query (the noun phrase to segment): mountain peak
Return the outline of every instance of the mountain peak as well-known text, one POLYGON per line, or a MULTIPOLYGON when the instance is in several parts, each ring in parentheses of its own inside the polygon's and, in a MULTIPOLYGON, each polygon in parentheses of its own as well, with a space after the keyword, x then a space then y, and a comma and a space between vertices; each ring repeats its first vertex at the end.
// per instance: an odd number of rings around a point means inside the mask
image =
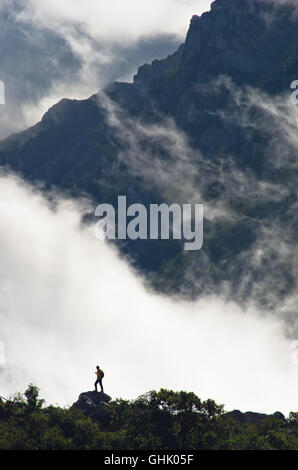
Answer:
MULTIPOLYGON (((270 81, 268 74, 268 64, 272 65, 273 70, 285 61, 285 43, 291 38, 296 42, 297 20, 293 14, 295 6, 287 2, 279 4, 273 0, 217 0, 211 4, 211 10, 200 16, 196 15, 192 17, 184 46, 183 56, 186 63, 191 62, 195 65, 196 70, 195 81, 209 79, 213 76, 227 75, 237 82, 244 82, 255 85, 256 80, 270 81)), ((296 60, 296 56, 290 58, 289 64, 296 60)), ((270 72, 272 78, 272 68, 270 72)))

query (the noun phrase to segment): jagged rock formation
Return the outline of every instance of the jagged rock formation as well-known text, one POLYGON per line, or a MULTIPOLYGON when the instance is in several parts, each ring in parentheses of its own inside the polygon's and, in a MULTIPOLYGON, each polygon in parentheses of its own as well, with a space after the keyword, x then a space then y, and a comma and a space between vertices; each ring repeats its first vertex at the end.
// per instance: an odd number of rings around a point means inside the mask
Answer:
POLYGON ((106 408, 111 400, 111 397, 104 393, 100 392, 92 391, 87 391, 89 392, 84 392, 80 394, 78 400, 73 404, 73 408, 76 408, 81 410, 86 414, 91 416, 95 418, 103 418, 106 412, 106 408))
POLYGON ((274 414, 268 415, 263 413, 249 412, 242 412, 238 410, 234 410, 226 413, 226 416, 228 416, 241 423, 256 424, 260 421, 266 418, 274 419, 286 422, 286 418, 283 414, 279 412, 275 412, 274 414))

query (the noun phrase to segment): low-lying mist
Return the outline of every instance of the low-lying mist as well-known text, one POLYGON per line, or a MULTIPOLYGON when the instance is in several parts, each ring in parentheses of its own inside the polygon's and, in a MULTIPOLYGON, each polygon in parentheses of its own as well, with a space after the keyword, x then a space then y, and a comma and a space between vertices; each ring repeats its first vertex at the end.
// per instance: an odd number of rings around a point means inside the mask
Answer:
POLYGON ((93 228, 81 225, 82 210, 79 203, 60 198, 54 209, 50 207, 44 196, 14 176, 2 175, 0 179, 0 323, 0 339, 6 346, 6 364, 0 368, 0 395, 8 396, 26 388, 31 381, 41 388, 41 394, 50 404, 71 405, 81 392, 93 389, 95 366, 100 365, 105 372, 104 385, 106 392, 114 398, 135 398, 148 390, 163 388, 192 391, 203 399, 210 398, 225 404, 226 408, 267 412, 281 411, 285 413, 297 409, 298 366, 290 363, 291 345, 284 335, 282 325, 276 320, 265 318, 251 305, 245 312, 234 303, 225 303, 220 297, 204 298, 194 303, 175 300, 147 291, 140 278, 107 242, 97 240, 93 228))

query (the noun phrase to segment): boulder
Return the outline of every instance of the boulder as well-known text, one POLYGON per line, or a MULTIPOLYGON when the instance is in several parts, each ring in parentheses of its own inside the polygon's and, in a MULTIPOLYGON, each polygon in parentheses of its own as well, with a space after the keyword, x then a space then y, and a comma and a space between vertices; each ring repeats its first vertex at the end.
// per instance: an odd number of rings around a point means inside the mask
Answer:
POLYGON ((97 418, 101 418, 105 417, 108 405, 111 400, 110 396, 102 392, 88 391, 89 392, 84 392, 80 394, 78 400, 71 406, 74 408, 80 409, 87 415, 97 418))

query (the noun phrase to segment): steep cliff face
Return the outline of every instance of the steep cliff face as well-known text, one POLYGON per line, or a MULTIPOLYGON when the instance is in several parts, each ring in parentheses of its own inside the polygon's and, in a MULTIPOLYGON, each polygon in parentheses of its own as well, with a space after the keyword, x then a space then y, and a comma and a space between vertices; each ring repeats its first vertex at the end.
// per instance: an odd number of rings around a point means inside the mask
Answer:
MULTIPOLYGON (((160 122, 160 115, 173 117, 179 127, 186 133, 195 147, 208 154, 214 154, 214 148, 224 151, 237 150, 239 160, 242 156, 235 143, 232 150, 223 138, 216 144, 218 133, 224 129, 221 111, 235 111, 235 101, 226 82, 217 82, 220 77, 228 77, 236 85, 251 85, 266 92, 288 92, 291 81, 298 77, 297 17, 293 16, 293 7, 285 5, 280 8, 275 8, 269 0, 216 0, 211 6, 211 11, 192 18, 186 40, 176 53, 165 59, 141 66, 134 78, 134 83, 113 83, 103 91, 130 116, 134 116, 145 122, 160 122), (214 136, 206 144, 206 134, 214 136), (218 132, 212 132, 216 126, 218 132)), ((106 108, 100 95, 83 101, 63 100, 47 112, 41 122, 28 131, 11 137, 0 144, 0 162, 23 172, 28 177, 47 179, 51 182, 69 186, 74 185, 90 192, 94 191, 90 175, 85 186, 78 172, 92 169, 95 174, 104 159, 115 156, 122 145, 106 117, 106 108)))
POLYGON ((196 58, 204 60, 204 67, 198 67, 198 76, 216 73, 225 73, 246 81, 256 81, 256 73, 263 73, 263 59, 270 50, 271 46, 267 39, 270 35, 271 26, 266 23, 267 15, 271 10, 270 5, 258 1, 248 0, 239 1, 235 0, 225 0, 214 2, 211 6, 211 11, 200 16, 193 16, 186 40, 183 55, 187 57, 192 53, 196 58))
MULTIPOLYGON (((72 195, 86 194, 96 202, 116 203, 118 195, 127 195, 129 203, 138 202, 146 205, 157 202, 197 202, 205 204, 205 218, 204 249, 197 253, 185 254, 181 243, 173 241, 141 241, 121 243, 118 247, 133 259, 134 265, 147 273, 156 288, 193 297, 207 293, 225 293, 241 302, 253 300, 269 310, 287 301, 295 291, 298 279, 296 253, 298 220, 295 209, 297 201, 298 149, 296 136, 295 109, 289 102, 291 81, 298 79, 298 19, 293 6, 287 3, 277 6, 268 0, 215 0, 209 12, 192 18, 185 43, 172 56, 140 67, 132 83, 113 83, 101 93, 83 101, 63 100, 48 111, 40 123, 25 132, 10 137, 0 144, 0 164, 8 166, 32 181, 41 181, 70 191, 72 195), (284 240, 284 249, 280 251, 280 240, 284 240)), ((286 315, 294 326, 296 313, 292 306, 286 315)))
MULTIPOLYGON (((154 97, 155 88, 163 87, 163 94, 169 94, 176 104, 181 100, 181 94, 188 92, 190 87, 195 83, 203 84, 221 75, 228 75, 235 83, 256 86, 270 92, 279 93, 289 87, 289 74, 297 75, 297 18, 295 14, 295 7, 286 3, 278 7, 275 2, 264 0, 217 0, 211 4, 211 11, 192 18, 185 42, 175 54, 164 60, 154 61, 151 65, 147 64, 141 67, 135 77, 135 84, 142 90, 146 90, 154 97), (177 93, 170 94, 171 86, 177 93)), ((163 100, 159 100, 164 112, 167 110, 163 100)))

